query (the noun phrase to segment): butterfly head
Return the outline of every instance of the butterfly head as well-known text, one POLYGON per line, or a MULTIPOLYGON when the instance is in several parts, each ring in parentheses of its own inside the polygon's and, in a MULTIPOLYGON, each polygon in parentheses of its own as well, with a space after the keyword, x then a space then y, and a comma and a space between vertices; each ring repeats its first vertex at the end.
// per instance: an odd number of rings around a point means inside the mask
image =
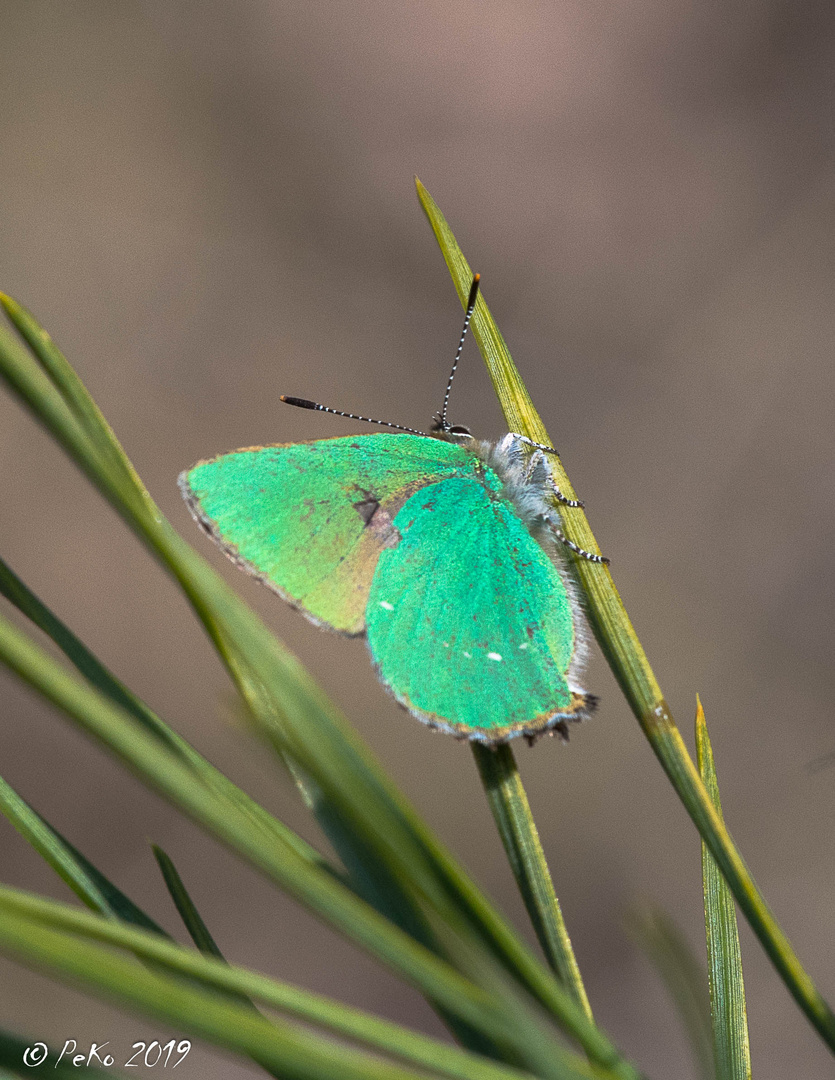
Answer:
POLYGON ((440 414, 437 414, 430 429, 431 435, 453 442, 465 442, 473 439, 473 436, 467 427, 460 425, 451 425, 445 422, 440 414))

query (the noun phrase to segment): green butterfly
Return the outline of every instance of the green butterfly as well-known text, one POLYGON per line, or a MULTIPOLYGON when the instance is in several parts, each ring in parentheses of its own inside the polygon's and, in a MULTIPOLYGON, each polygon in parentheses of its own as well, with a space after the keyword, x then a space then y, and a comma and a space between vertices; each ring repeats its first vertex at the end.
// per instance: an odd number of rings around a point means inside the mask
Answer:
MULTIPOLYGON (((567 738, 567 722, 585 719, 597 702, 579 685, 588 637, 575 586, 565 564, 564 547, 594 562, 608 561, 578 548, 563 535, 550 501, 553 496, 569 506, 582 505, 564 498, 553 481, 546 455, 553 450, 511 432, 496 445, 475 440, 466 429, 447 423, 448 397, 479 287, 476 275, 442 410, 430 435, 390 423, 399 431, 244 449, 201 462, 180 475, 180 487, 193 517, 234 562, 304 613, 314 624, 348 635, 365 634, 378 677, 400 703, 428 726, 489 745, 555 731, 567 738)), ((365 420, 303 399, 282 397, 290 404, 365 420)))

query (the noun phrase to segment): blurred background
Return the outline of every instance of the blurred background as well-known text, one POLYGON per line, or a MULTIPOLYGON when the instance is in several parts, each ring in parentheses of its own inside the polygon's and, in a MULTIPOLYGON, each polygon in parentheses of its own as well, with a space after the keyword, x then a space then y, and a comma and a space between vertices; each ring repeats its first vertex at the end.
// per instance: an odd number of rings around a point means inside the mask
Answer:
MULTIPOLYGON (((323 635, 224 560, 195 528, 178 497, 176 474, 199 458, 240 446, 318 438, 359 430, 348 421, 281 407, 283 392, 422 428, 438 407, 460 327, 460 306, 413 191, 417 173, 448 216, 572 478, 666 695, 688 740, 698 691, 714 741, 726 819, 764 893, 823 993, 835 998, 832 815, 835 770, 813 764, 835 750, 833 640, 835 242, 833 144, 835 10, 826 2, 638 0, 618 5, 472 2, 188 3, 5 0, 0 41, 0 286, 35 311, 81 373, 164 512, 264 616, 352 718, 414 802, 518 926, 526 924, 468 749, 406 717, 375 681, 363 643, 323 635)), ((626 912, 647 900, 672 912, 695 949, 704 952, 698 839, 598 654, 587 678, 602 707, 564 746, 552 739, 517 752, 594 1010, 620 1046, 655 1077, 694 1077, 680 1025, 656 977, 623 928, 626 912)), ((282 770, 243 727, 227 679, 177 589, 17 404, 0 395, 0 550, 12 566, 126 682, 226 772, 306 836, 318 839, 282 770)), ((217 848, 4 672, 0 674, 0 772, 114 881, 182 938, 149 849, 150 839, 170 852, 226 956, 435 1033, 442 1030, 423 1000, 217 848)), ((0 961, 0 1025, 54 1041, 158 1039, 160 1029, 0 961)), ((743 926, 754 1069, 760 1078, 831 1076, 831 1060, 743 926)), ((470 345, 453 397, 453 418, 489 438, 502 434, 502 419, 476 350, 470 345)), ((2 879, 65 899, 68 892, 10 827, 0 820, 2 879)), ((184 1068, 201 1077, 245 1077, 258 1072, 199 1047, 184 1068)))

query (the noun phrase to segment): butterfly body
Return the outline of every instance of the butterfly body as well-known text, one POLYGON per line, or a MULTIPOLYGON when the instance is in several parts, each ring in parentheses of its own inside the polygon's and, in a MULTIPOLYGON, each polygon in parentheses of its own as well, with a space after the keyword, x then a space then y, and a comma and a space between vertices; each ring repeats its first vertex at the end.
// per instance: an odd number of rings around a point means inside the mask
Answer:
POLYGON ((463 738, 496 744, 520 734, 530 738, 553 730, 565 735, 567 722, 585 718, 595 701, 578 686, 585 650, 584 621, 562 550, 552 540, 551 474, 543 453, 528 454, 519 436, 509 435, 496 445, 478 442, 459 429, 432 435, 383 433, 241 450, 202 462, 181 475, 180 485, 193 516, 233 560, 295 606, 317 625, 350 635, 365 634, 381 681, 405 707, 425 723, 463 738))

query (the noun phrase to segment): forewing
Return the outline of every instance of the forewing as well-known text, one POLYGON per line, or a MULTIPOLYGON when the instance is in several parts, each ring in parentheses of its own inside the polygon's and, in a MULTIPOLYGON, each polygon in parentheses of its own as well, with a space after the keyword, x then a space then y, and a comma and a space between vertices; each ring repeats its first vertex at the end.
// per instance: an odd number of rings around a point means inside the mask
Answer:
POLYGON ((586 702, 583 694, 571 691, 566 676, 577 646, 574 605, 557 568, 509 504, 474 476, 450 478, 416 492, 402 507, 393 522, 401 537, 399 544, 381 554, 371 588, 366 619, 369 645, 382 679, 402 703, 425 722, 484 742, 499 742, 518 734, 533 734, 582 716, 586 702))
POLYGON ((400 542, 392 520, 399 508, 420 486, 472 466, 470 456, 458 446, 427 437, 384 433, 240 450, 198 464, 180 476, 180 485, 190 510, 201 525, 235 562, 306 613, 314 621, 350 635, 362 632, 369 588, 381 552, 400 542))

